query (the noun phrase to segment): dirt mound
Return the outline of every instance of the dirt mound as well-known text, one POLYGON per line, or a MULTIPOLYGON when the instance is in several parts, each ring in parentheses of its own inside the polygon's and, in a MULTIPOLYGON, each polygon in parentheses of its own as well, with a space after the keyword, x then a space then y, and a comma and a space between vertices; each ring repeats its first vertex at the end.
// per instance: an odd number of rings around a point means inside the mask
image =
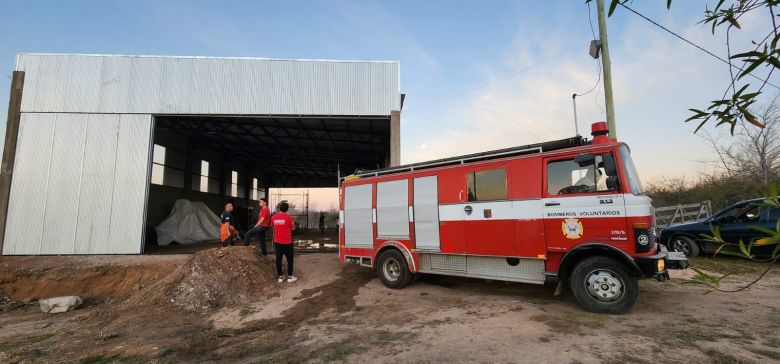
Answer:
POLYGON ((259 256, 256 249, 252 247, 227 247, 204 250, 193 255, 175 274, 181 278, 174 281, 168 293, 169 302, 176 306, 190 310, 210 310, 215 308, 245 304, 264 299, 279 289, 276 278, 274 262, 269 258, 259 256))
POLYGON ((114 264, 94 265, 75 257, 41 257, 40 260, 54 262, 51 267, 42 268, 25 264, 9 264, 10 260, 15 262, 27 260, 10 257, 0 268, 0 290, 13 301, 28 302, 43 298, 68 295, 76 295, 91 301, 111 301, 129 297, 140 287, 150 285, 171 274, 186 258, 175 260, 152 259, 141 264, 114 264))
POLYGON ((163 305, 197 311, 212 311, 216 308, 249 304, 273 295, 281 287, 277 284, 273 258, 259 256, 255 247, 228 247, 203 250, 190 256, 173 258, 163 257, 132 257, 132 263, 128 264, 125 260, 103 264, 97 262, 113 258, 77 257, 59 257, 51 262, 60 264, 42 269, 24 259, 14 259, 15 268, 7 258, 0 267, 0 302, 0 306, 5 307, 13 301, 22 302, 63 295, 77 295, 92 303, 110 302, 121 311, 133 311, 140 307, 163 305))

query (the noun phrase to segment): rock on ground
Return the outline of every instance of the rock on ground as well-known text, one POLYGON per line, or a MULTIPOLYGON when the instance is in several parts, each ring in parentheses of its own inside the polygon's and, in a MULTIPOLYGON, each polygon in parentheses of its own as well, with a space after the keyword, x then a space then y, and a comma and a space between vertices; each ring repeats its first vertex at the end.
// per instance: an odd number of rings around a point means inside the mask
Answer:
POLYGON ((84 302, 80 297, 76 296, 63 296, 39 300, 41 310, 45 313, 61 313, 70 311, 74 310, 84 302))

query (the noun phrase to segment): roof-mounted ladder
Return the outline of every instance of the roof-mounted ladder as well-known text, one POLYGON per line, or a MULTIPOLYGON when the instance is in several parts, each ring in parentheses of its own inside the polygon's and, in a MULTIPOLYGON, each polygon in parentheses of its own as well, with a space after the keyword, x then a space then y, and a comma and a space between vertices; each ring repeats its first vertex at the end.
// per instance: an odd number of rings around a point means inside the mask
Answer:
POLYGON ((505 157, 520 155, 541 153, 543 152, 579 146, 587 145, 588 141, 579 136, 576 137, 535 144, 497 150, 460 156, 436 160, 374 170, 364 171, 358 171, 350 176, 344 177, 344 179, 351 177, 362 177, 377 176, 396 173, 409 172, 450 165, 464 164, 470 162, 495 159, 505 157))

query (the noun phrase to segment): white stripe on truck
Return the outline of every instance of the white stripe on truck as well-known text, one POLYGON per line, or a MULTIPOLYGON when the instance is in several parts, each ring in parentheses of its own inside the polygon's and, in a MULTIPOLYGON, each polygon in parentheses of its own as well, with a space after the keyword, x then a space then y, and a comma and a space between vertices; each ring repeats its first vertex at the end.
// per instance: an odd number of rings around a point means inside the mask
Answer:
POLYGON ((510 220, 531 220, 547 218, 580 218, 631 217, 641 217, 652 216, 652 209, 649 198, 644 196, 622 195, 605 195, 603 196, 579 196, 524 200, 479 202, 439 205, 439 215, 440 221, 465 221, 510 220), (612 199, 612 204, 601 204, 599 200, 612 199), (465 210, 466 206, 471 206, 473 212, 467 216, 465 210), (545 203, 560 203, 560 206, 545 206, 545 203), (485 217, 485 209, 489 209, 492 217, 485 217))

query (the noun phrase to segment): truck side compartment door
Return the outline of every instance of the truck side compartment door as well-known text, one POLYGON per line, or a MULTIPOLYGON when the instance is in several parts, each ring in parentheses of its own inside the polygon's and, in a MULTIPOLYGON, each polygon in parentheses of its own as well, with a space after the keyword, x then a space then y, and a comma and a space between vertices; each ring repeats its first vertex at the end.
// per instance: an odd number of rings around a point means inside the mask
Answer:
POLYGON ((377 240, 385 240, 408 241, 410 237, 409 208, 409 183, 408 179, 401 179, 392 181, 378 182, 376 185, 377 192, 376 203, 376 208, 377 240))
POLYGON ((373 184, 361 184, 363 185, 345 186, 344 209, 344 238, 346 247, 367 248, 373 248, 374 244, 373 210, 372 206, 373 194, 373 184))
POLYGON ((439 209, 438 194, 438 177, 434 174, 433 176, 419 177, 413 179, 413 206, 415 249, 436 252, 440 251, 439 209))
POLYGON ((508 163, 497 163, 466 169, 464 175, 467 186, 466 202, 464 202, 466 250, 466 254, 511 257, 517 256, 515 241, 514 211, 513 205, 508 196, 508 163))
POLYGON ((463 170, 458 168, 439 171, 437 175, 438 183, 440 234, 440 253, 461 254, 465 253, 465 227, 464 223, 465 215, 463 202, 466 194, 465 178, 463 176, 463 170))
POLYGON ((517 159, 510 162, 509 195, 514 210, 515 240, 517 256, 521 257, 538 258, 546 256, 546 249, 544 229, 542 194, 542 185, 543 181, 542 174, 542 158, 534 157, 517 159))

